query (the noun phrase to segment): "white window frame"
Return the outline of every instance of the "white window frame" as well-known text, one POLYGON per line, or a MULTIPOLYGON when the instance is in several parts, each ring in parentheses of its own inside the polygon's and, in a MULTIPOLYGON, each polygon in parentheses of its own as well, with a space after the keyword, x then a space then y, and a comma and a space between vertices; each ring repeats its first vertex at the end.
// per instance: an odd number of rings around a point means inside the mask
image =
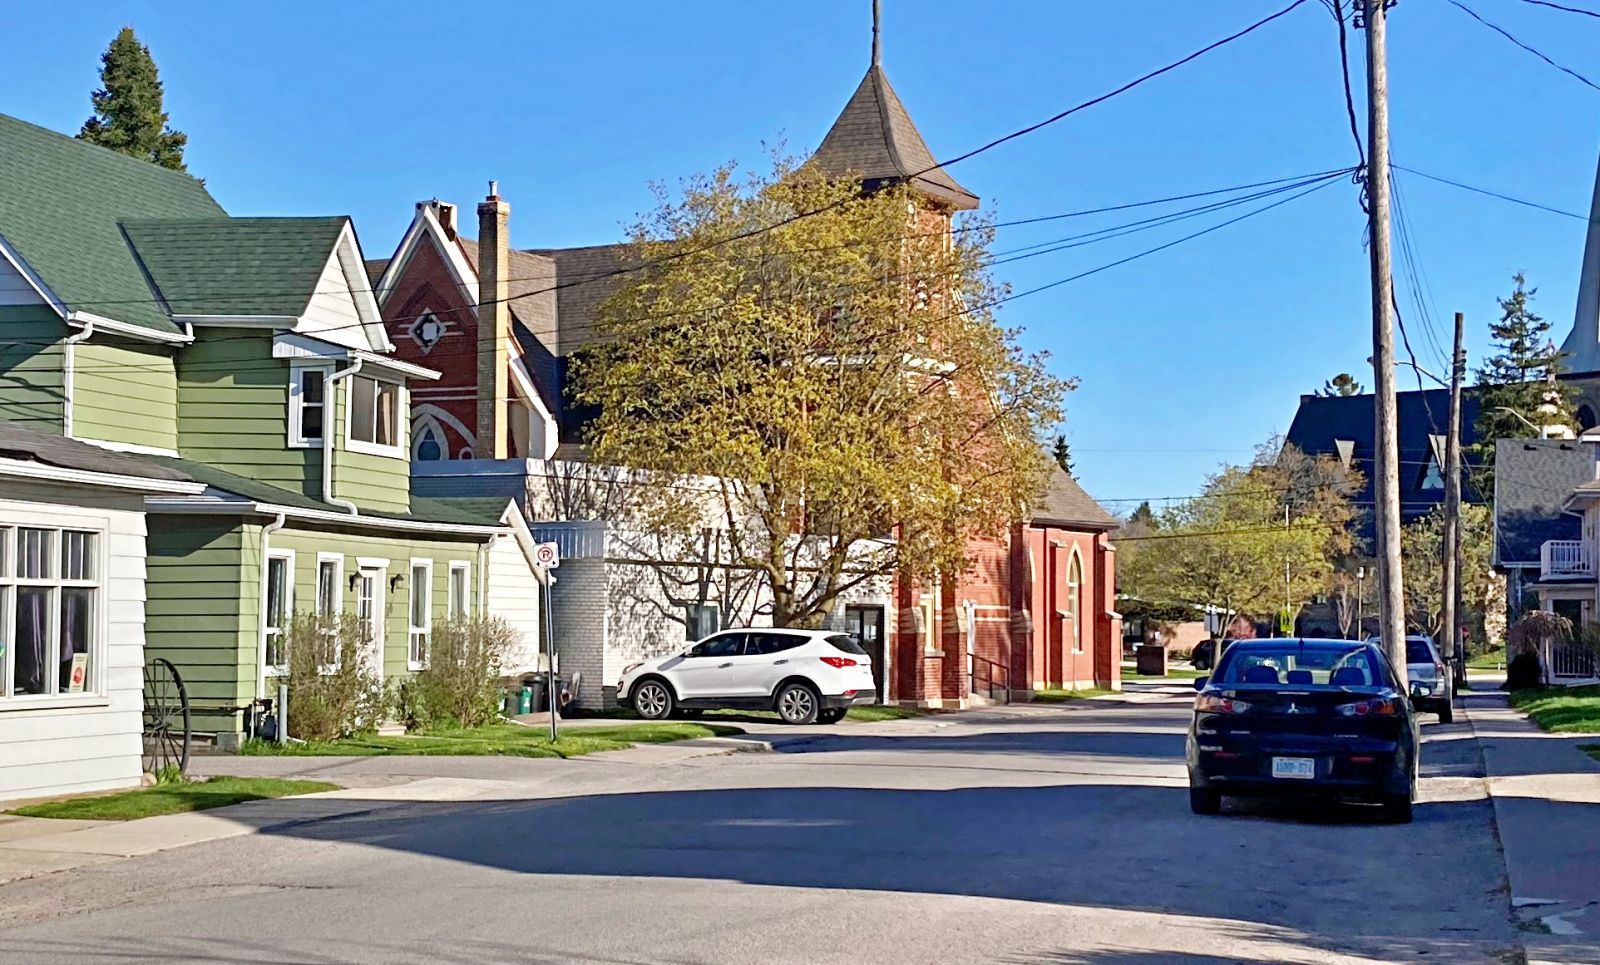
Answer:
POLYGON ((407 666, 410 671, 420 671, 428 668, 428 650, 431 645, 433 573, 434 561, 430 558, 413 558, 409 562, 408 582, 410 586, 410 595, 407 608, 408 631, 407 640, 407 666), (420 626, 415 619, 419 592, 423 608, 423 619, 420 626), (425 580, 419 584, 417 577, 419 569, 425 572, 425 580))
POLYGON ((290 374, 288 408, 287 445, 292 448, 321 448, 333 423, 331 410, 333 406, 332 389, 327 380, 333 369, 327 363, 292 360, 289 368, 290 374), (301 432, 301 421, 304 403, 302 394, 303 388, 303 375, 307 372, 320 372, 323 377, 323 437, 304 437, 301 432))
POLYGON ((447 616, 452 619, 472 613, 471 600, 471 561, 453 560, 448 563, 449 579, 447 586, 447 616), (462 589, 463 598, 459 607, 455 595, 455 575, 458 571, 465 574, 462 589))
MULTIPOLYGON (((345 591, 344 586, 344 553, 317 552, 317 568, 314 574, 313 585, 314 596, 313 607, 318 616, 330 615, 336 618, 344 611, 343 600, 345 591), (321 577, 325 563, 334 563, 333 585, 335 609, 331 612, 322 610, 321 577)), ((336 641, 333 651, 335 659, 332 663, 320 666, 321 673, 330 674, 337 671, 340 661, 340 650, 336 641)))
POLYGON ((286 633, 294 615, 295 568, 296 564, 295 553, 292 549, 270 549, 263 564, 262 583, 263 594, 262 598, 263 628, 261 644, 262 677, 278 677, 288 675, 288 657, 286 648, 283 653, 284 663, 276 665, 268 662, 269 644, 272 639, 281 637, 286 633), (269 602, 271 597, 270 586, 272 560, 285 560, 284 615, 284 625, 273 628, 269 602))
POLYGON ((410 420, 407 390, 403 382, 383 379, 361 373, 357 373, 340 380, 339 390, 344 396, 344 438, 347 451, 400 459, 408 459, 406 441, 410 420), (396 391, 395 430, 396 438, 393 445, 383 445, 354 438, 351 431, 353 409, 354 384, 359 378, 375 382, 380 387, 374 397, 375 407, 383 386, 393 386, 396 391))
POLYGON ((107 705, 108 615, 110 610, 109 569, 110 520, 102 516, 64 512, 39 512, 37 505, 0 501, 0 641, 5 644, 0 657, 0 713, 42 707, 99 706, 107 705), (40 586, 51 588, 47 604, 49 651, 46 656, 48 691, 43 694, 13 694, 16 653, 16 605, 19 587, 40 586), (82 692, 61 692, 59 681, 61 589, 84 586, 95 591, 91 602, 88 674, 82 692), (23 579, 19 575, 18 532, 26 527, 52 531, 48 577, 23 579), (68 580, 60 577, 61 532, 84 532, 94 535, 93 578, 68 580))

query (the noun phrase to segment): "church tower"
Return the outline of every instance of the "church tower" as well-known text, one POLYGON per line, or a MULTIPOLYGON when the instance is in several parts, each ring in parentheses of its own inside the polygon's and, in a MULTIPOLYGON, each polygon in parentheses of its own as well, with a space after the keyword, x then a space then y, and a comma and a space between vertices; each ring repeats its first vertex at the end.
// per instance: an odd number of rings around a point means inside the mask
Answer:
POLYGON ((1597 165, 1597 173, 1584 249, 1579 287, 1573 328, 1562 344, 1564 371, 1572 373, 1600 373, 1600 165, 1597 165))
POLYGON ((933 207, 946 213, 977 208, 980 199, 957 182, 939 165, 889 81, 882 67, 880 24, 880 0, 873 0, 873 26, 871 59, 868 71, 812 157, 827 174, 837 177, 850 172, 861 178, 867 191, 888 184, 906 183, 933 207))

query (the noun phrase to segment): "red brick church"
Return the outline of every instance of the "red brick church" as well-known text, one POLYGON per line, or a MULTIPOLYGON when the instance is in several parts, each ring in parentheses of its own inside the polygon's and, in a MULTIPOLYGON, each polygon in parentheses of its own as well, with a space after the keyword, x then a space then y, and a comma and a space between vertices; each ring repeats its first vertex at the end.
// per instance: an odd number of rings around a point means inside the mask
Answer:
MULTIPOLYGON (((613 289, 605 275, 624 262, 626 244, 567 249, 515 249, 509 244, 509 206, 494 190, 477 208, 477 238, 465 237, 456 206, 435 200, 422 203, 391 259, 369 265, 397 356, 443 371, 443 379, 414 393, 412 455, 418 461, 583 459, 577 440, 583 419, 566 397, 566 359, 590 341, 594 311, 613 289)), ((1121 626, 1114 605, 1115 565, 1108 537, 1118 523, 1064 472, 1058 472, 1012 531, 973 544, 969 570, 926 587, 900 578, 891 593, 892 615, 881 606, 846 606, 841 627, 861 634, 888 667, 885 688, 890 701, 933 707, 960 707, 988 700, 1027 699, 1038 688, 1120 686, 1121 626)), ((919 230, 951 230, 957 212, 976 208, 980 200, 940 167, 881 67, 875 31, 871 67, 813 156, 826 171, 862 177, 867 190, 886 184, 908 184, 922 204, 914 216, 919 230)))

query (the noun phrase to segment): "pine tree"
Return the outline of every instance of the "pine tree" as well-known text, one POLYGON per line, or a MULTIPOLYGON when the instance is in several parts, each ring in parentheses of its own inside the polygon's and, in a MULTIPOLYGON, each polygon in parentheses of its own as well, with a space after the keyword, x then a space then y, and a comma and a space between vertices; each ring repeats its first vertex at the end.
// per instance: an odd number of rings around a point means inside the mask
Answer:
POLYGON ((1488 326, 1496 350, 1476 372, 1478 412, 1474 425, 1476 440, 1469 450, 1479 471, 1475 481, 1481 492, 1492 492, 1495 441, 1502 438, 1524 438, 1534 434, 1529 425, 1574 424, 1571 389, 1554 379, 1560 372, 1562 354, 1549 338, 1550 324, 1529 307, 1538 290, 1527 288, 1523 273, 1512 276, 1516 287, 1508 298, 1498 299, 1503 315, 1488 326), (1557 407, 1554 417, 1537 411, 1548 395, 1557 407))
POLYGON ((1332 379, 1325 382, 1323 388, 1316 393, 1323 397, 1345 397, 1359 395, 1364 391, 1363 387, 1350 373, 1340 373, 1332 379))
POLYGON ((1130 529, 1136 527, 1152 532, 1156 529, 1158 524, 1150 503, 1147 499, 1141 503, 1128 518, 1127 525, 1130 529))
POLYGON ((174 170, 187 171, 182 157, 188 136, 167 126, 168 116, 163 107, 164 94, 156 66, 147 47, 139 43, 131 27, 124 27, 103 53, 101 76, 103 87, 92 95, 95 113, 83 126, 77 138, 174 170))
POLYGON ((1052 457, 1061 470, 1069 476, 1075 477, 1068 441, 1064 434, 1058 434, 1052 450, 1052 457))

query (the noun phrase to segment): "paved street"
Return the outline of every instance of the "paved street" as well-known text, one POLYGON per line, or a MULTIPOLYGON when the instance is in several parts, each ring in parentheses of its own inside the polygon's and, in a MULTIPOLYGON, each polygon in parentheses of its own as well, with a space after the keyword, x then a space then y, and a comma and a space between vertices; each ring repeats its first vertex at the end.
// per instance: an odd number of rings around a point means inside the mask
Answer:
MULTIPOLYGON (((459 780, 484 779, 480 801, 414 804, 121 860, 0 887, 0 962, 585 962, 589 963, 904 962, 1066 963, 1503 961, 1517 941, 1478 754, 1467 725, 1428 726, 1422 805, 1412 827, 1378 825, 1359 809, 1248 806, 1209 820, 1188 813, 1181 756, 1188 700, 1176 687, 1170 694, 853 727, 764 754, 658 757, 628 752, 573 761, 409 761, 404 766, 459 780)), ((368 762, 368 781, 386 781, 368 762)))

